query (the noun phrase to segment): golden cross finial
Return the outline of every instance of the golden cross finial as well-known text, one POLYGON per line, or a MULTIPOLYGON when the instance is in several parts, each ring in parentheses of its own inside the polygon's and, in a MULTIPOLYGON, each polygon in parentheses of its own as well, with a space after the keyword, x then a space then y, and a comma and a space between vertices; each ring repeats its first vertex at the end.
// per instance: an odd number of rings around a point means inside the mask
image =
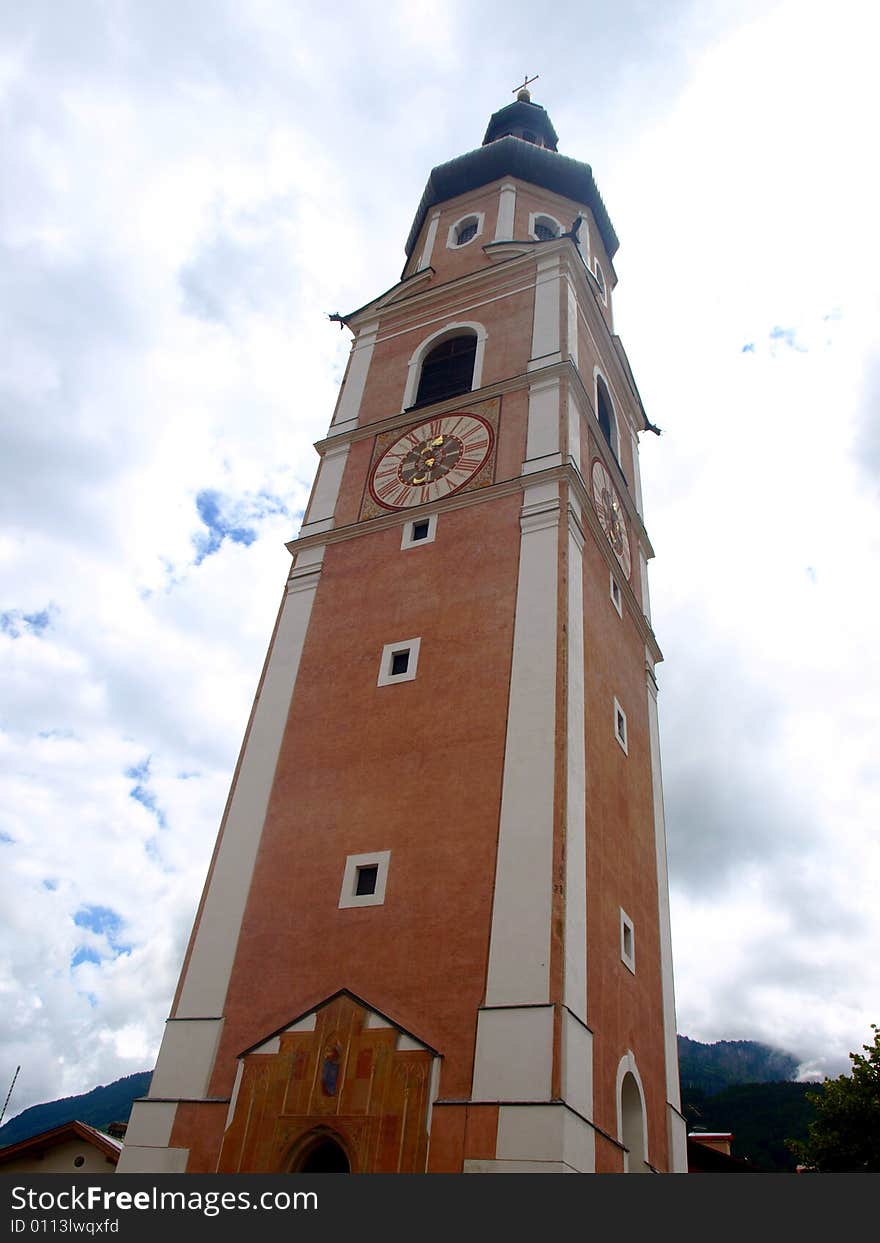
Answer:
POLYGON ((528 87, 531 83, 538 79, 540 75, 536 75, 530 79, 527 75, 524 75, 524 82, 512 90, 512 93, 525 93, 527 97, 529 96, 528 87))

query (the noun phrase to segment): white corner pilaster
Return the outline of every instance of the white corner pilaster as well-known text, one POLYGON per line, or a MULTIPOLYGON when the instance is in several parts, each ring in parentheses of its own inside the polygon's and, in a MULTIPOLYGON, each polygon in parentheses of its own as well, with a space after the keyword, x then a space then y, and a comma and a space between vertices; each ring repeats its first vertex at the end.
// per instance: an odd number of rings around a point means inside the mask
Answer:
POLYGON ((522 467, 522 474, 534 473, 562 463, 560 436, 560 410, 561 388, 558 375, 547 379, 539 379, 529 385, 526 457, 522 467))
POLYGON ((567 304, 567 355, 577 369, 579 356, 578 345, 578 310, 576 294, 570 278, 566 282, 567 304))
POLYGON ((511 183, 503 183, 499 192, 499 207, 494 241, 514 240, 514 228, 516 193, 516 186, 511 183))
POLYGON ((555 740, 559 490, 556 482, 525 487, 521 519, 521 543, 497 858, 486 995, 487 1006, 548 1003, 552 888, 555 740))
POLYGON ((329 445, 321 458, 316 479, 300 531, 302 536, 332 529, 335 521, 334 515, 345 466, 349 451, 348 442, 338 445, 329 445))
POLYGON ((643 502, 640 469, 639 444, 635 431, 630 428, 631 447, 633 470, 633 492, 636 509, 639 516, 643 518, 643 502))
POLYGON ((426 235, 425 242, 416 271, 420 271, 430 266, 437 234, 440 215, 439 210, 435 210, 431 215, 426 235))
POLYGON ((649 622, 651 621, 651 614, 648 571, 648 566, 646 557, 643 548, 639 545, 638 555, 642 603, 642 612, 649 622))
POLYGON ((560 286, 561 276, 559 254, 555 253, 537 260, 532 346, 528 369, 532 370, 561 360, 560 323, 561 319, 560 286))
POLYGON ((585 797, 586 775, 585 736, 583 553, 584 543, 580 509, 572 498, 568 514, 568 586, 566 627, 567 727, 566 768, 567 795, 565 859, 564 1003, 583 1024, 587 1023, 586 921, 587 916, 586 867, 586 806, 585 797))
MULTIPOLYGON (((221 1016, 223 1008, 275 771, 322 563, 323 545, 300 552, 290 576, 242 751, 207 885, 203 907, 192 937, 191 955, 185 970, 175 1019, 221 1016)), ((161 1055, 155 1074, 165 1074, 164 1060, 161 1055)))
POLYGON ((364 326, 353 341, 346 375, 344 379, 328 434, 332 435, 353 430, 357 425, 360 407, 378 333, 378 321, 364 326))
POLYGON ((653 795, 655 850, 657 883, 666 1085, 666 1092, 671 1172, 687 1172, 686 1131, 680 1112, 680 1099, 670 913, 665 821, 660 754, 659 725, 657 696, 658 690, 650 654, 646 648, 646 680, 653 795))

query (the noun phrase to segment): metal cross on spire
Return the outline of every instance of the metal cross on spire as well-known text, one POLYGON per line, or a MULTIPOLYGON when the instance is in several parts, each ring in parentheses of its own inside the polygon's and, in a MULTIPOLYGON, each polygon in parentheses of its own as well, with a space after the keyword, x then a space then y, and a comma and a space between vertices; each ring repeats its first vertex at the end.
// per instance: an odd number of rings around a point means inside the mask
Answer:
POLYGON ((518 94, 524 91, 528 96, 528 88, 531 83, 538 79, 540 75, 536 75, 530 79, 527 75, 524 75, 524 82, 520 85, 512 89, 512 93, 518 94))

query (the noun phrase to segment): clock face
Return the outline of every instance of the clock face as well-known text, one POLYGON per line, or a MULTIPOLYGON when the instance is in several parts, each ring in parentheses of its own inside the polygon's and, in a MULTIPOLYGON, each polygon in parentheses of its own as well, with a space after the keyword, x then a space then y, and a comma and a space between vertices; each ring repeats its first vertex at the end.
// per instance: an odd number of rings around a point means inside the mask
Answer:
POLYGON ((385 509, 398 510, 441 498, 463 487, 485 465, 492 448, 494 436, 491 425, 481 417, 470 413, 457 412, 434 418, 410 428, 391 444, 376 464, 370 476, 369 491, 374 501, 385 509))
POLYGON ((622 503, 612 483, 609 473, 599 459, 594 459, 591 473, 593 499, 600 522, 628 580, 631 572, 631 555, 628 535, 622 503))

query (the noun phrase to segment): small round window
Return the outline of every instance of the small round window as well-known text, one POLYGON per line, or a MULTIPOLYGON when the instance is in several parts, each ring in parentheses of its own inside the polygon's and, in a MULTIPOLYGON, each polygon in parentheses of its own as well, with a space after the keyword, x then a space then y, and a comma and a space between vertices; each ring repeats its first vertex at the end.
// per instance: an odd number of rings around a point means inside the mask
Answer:
POLYGON ((477 235, 478 223, 476 218, 470 217, 461 223, 456 230, 456 245, 462 246, 471 240, 477 235))
POLYGON ((85 1159, 83 1155, 79 1155, 74 1158, 73 1162, 74 1168, 81 1168, 85 1163, 85 1159))

